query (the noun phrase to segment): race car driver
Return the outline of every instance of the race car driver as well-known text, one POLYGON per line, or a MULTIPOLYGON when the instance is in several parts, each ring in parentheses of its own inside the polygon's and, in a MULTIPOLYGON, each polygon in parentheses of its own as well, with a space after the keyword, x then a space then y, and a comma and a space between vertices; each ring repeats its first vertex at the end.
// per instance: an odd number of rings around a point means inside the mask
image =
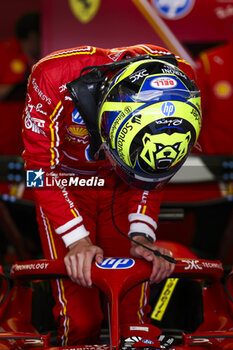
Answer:
MULTIPOLYGON (((151 283, 157 283, 170 275, 175 268, 169 259, 171 252, 154 244, 163 187, 182 165, 198 137, 201 123, 200 98, 198 89, 193 80, 193 70, 188 64, 165 49, 150 45, 139 45, 112 49, 104 49, 88 46, 79 47, 53 53, 38 62, 34 67, 29 80, 26 104, 23 117, 24 159, 29 174, 37 173, 33 182, 41 240, 46 258, 64 259, 70 280, 58 280, 52 284, 56 303, 54 314, 59 324, 58 335, 60 344, 67 345, 96 343, 100 332, 102 314, 98 291, 92 286, 91 271, 92 260, 101 264, 104 257, 129 256, 146 259, 152 263, 151 283), (65 186, 70 181, 63 181, 71 174, 86 181, 93 179, 96 186, 65 186), (38 179, 43 179, 42 188, 35 187, 38 179), (132 242, 119 233, 128 234, 132 242), (154 250, 165 256, 155 256, 154 250)), ((147 323, 149 283, 145 283, 129 292, 121 304, 120 323, 147 323)))

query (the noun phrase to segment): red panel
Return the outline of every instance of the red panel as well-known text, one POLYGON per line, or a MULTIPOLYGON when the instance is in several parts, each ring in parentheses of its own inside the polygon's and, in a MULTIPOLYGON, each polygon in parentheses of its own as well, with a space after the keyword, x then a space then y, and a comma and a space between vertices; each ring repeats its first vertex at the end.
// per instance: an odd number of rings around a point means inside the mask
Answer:
MULTIPOLYGON (((68 0, 41 0, 42 4, 43 20, 43 55, 59 49, 89 44, 105 48, 128 45, 132 45, 136 43, 151 43, 166 46, 161 41, 151 26, 136 7, 131 0, 100 0, 100 7, 95 17, 88 23, 81 23, 73 14, 70 8, 68 0)), ((170 20, 164 19, 165 22, 177 37, 181 41, 195 42, 210 41, 220 41, 229 39, 232 35, 233 4, 231 0, 194 0, 194 5, 190 12, 183 18, 170 20)), ((154 7, 155 0, 148 0, 154 7)))
POLYGON ((155 43, 159 45, 164 45, 141 14, 130 0, 101 0, 100 8, 96 16, 89 22, 85 24, 81 23, 73 14, 70 9, 68 0, 42 0, 43 24, 43 35, 42 48, 43 54, 47 54, 55 50, 84 45, 92 45, 105 48, 117 47, 127 45, 133 45, 137 43, 155 43))
POLYGON ((14 25, 19 16, 28 11, 37 10, 39 10, 40 6, 40 0, 11 0, 3 1, 4 0, 0 1, 0 40, 4 40, 9 38, 13 36, 14 32, 14 25))
MULTIPOLYGON (((199 41, 197 42, 219 41, 228 40, 233 37, 233 4, 232 0, 193 0, 194 4, 190 11, 184 17, 176 19, 165 19, 165 17, 161 16, 165 21, 165 22, 178 38, 179 40, 186 41, 199 41)), ((162 4, 162 1, 148 0, 158 11, 158 3, 162 4)))

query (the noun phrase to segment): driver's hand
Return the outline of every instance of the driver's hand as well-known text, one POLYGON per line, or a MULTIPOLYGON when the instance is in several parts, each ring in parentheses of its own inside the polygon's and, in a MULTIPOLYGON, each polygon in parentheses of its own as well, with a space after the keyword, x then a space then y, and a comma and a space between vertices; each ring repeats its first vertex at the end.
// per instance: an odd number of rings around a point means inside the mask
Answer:
POLYGON ((103 251, 100 247, 93 245, 88 236, 76 242, 69 246, 69 252, 65 255, 64 261, 68 275, 71 279, 74 282, 81 286, 86 287, 92 287, 91 272, 91 268, 93 260, 100 264, 102 263, 103 259, 103 251))
MULTIPOLYGON (((136 243, 132 242, 132 244, 130 252, 133 257, 138 258, 143 258, 148 261, 152 263, 152 272, 150 276, 150 283, 158 283, 160 282, 171 275, 175 268, 175 264, 169 262, 163 258, 155 255, 152 252, 141 246, 136 243)), ((143 244, 151 249, 160 251, 161 253, 165 255, 172 256, 172 252, 164 248, 158 247, 152 243, 148 241, 145 237, 141 236, 135 236, 134 240, 143 244)))

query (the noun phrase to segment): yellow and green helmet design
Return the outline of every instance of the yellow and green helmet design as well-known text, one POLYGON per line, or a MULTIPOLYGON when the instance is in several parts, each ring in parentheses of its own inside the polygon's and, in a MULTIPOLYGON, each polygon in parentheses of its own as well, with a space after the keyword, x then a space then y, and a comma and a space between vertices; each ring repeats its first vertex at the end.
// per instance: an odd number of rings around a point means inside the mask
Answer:
POLYGON ((201 121, 200 92, 194 81, 190 80, 187 75, 176 66, 159 59, 148 59, 132 63, 125 67, 111 79, 99 110, 99 130, 106 153, 119 176, 129 184, 137 188, 150 190, 160 188, 175 174, 185 161, 197 139, 201 128, 201 121))

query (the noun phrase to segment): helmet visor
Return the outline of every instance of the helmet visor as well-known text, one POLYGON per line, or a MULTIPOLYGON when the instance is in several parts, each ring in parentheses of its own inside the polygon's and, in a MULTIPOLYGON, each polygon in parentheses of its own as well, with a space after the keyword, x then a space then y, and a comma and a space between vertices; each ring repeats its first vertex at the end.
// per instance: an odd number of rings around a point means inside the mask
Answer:
MULTIPOLYGON (((109 147, 105 142, 102 145, 105 151, 105 153, 113 168, 116 173, 129 185, 141 190, 161 190, 177 171, 177 168, 168 170, 166 173, 160 174, 154 174, 152 175, 144 173, 143 176, 141 172, 134 170, 123 162, 119 156, 113 151, 109 147)), ((182 163, 178 166, 181 167, 182 163)))

